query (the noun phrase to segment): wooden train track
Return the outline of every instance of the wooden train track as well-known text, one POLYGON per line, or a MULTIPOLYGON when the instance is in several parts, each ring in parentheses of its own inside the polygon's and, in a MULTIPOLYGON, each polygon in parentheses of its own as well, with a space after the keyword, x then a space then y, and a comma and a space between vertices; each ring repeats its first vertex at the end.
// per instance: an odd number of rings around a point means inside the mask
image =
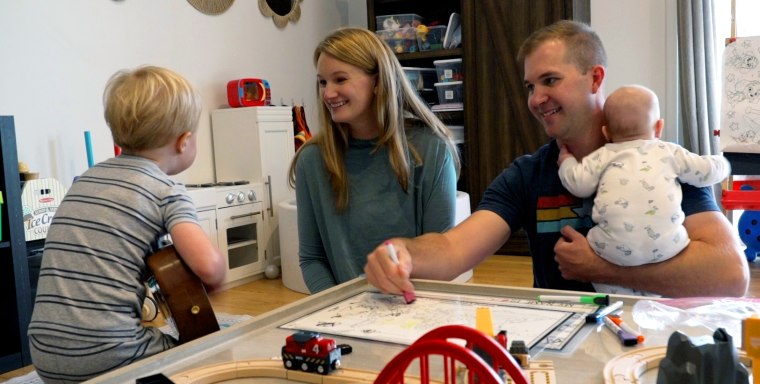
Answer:
MULTIPOLYGON (((355 383, 373 383, 379 372, 347 368, 343 367, 327 375, 285 369, 281 360, 245 360, 211 365, 200 367, 177 374, 169 378, 176 384, 207 384, 242 378, 274 378, 285 379, 300 383, 344 384, 355 383)), ((419 383, 418 379, 410 378, 409 383, 419 383)))
MULTIPOLYGON (((379 372, 347 368, 343 367, 328 375, 324 375, 285 369, 281 360, 244 360, 217 364, 200 367, 176 374, 169 378, 176 384, 207 384, 230 380, 245 378, 276 378, 289 380, 300 383, 343 384, 356 383, 374 383, 379 372)), ((553 363, 549 361, 530 361, 530 368, 525 371, 533 384, 551 384, 556 383, 553 363)), ((410 384, 421 383, 418 377, 408 377, 406 382, 410 384)))
MULTIPOLYGON (((653 347, 638 349, 622 354, 614 358, 607 363, 604 368, 604 384, 620 384, 641 383, 641 377, 647 371, 658 368, 661 362, 666 356, 667 346, 653 347)), ((739 361, 747 367, 751 367, 752 362, 743 350, 739 350, 738 355, 739 361)))

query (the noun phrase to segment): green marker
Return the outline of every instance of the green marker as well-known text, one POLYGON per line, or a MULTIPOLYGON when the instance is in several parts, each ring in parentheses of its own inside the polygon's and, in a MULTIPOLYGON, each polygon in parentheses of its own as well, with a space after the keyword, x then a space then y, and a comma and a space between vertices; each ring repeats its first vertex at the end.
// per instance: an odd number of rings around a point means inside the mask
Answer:
POLYGON ((601 294, 596 295, 580 296, 558 295, 541 295, 536 299, 540 302, 554 302, 577 303, 583 304, 602 305, 609 305, 609 295, 601 294))

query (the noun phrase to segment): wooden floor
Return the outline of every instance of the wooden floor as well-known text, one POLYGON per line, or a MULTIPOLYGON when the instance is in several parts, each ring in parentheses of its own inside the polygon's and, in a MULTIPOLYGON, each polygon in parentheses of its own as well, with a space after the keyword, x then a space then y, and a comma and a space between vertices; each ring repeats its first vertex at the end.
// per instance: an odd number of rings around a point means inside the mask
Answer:
MULTIPOLYGON (((306 295, 292 291, 283 286, 281 279, 263 279, 223 291, 211 293, 210 298, 213 307, 216 312, 235 314, 246 314, 255 316, 302 298, 306 295)), ((527 287, 532 287, 532 265, 530 257, 520 256, 505 256, 497 255, 489 258, 475 268, 470 283, 527 287)), ((760 263, 750 263, 751 280, 750 287, 747 297, 760 297, 760 263)), ((0 382, 25 374, 34 369, 31 365, 23 368, 0 375, 0 382)))

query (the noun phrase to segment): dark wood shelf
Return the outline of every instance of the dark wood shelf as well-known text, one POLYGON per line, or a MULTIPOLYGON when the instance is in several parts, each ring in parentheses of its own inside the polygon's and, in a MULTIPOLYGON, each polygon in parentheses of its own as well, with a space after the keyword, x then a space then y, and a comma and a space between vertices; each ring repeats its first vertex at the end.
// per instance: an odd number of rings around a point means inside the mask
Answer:
POLYGON ((443 59, 451 57, 461 57, 463 52, 462 48, 455 48, 451 49, 441 49, 437 50, 421 51, 409 53, 401 53, 396 55, 399 60, 403 62, 415 60, 420 60, 443 59))
POLYGON ((21 202, 21 189, 18 174, 18 165, 14 119, 10 116, 0 116, 0 165, 2 169, 0 176, 0 184, 4 197, 4 203, 0 207, 0 215, 2 215, 2 242, 0 242, 0 301, 4 308, 0 315, 0 327, 3 333, 3 341, 0 345, 0 372, 6 372, 31 364, 27 335, 27 329, 31 317, 32 301, 21 202))
POLYGON ((18 353, 13 353, 9 355, 0 356, 0 372, 6 372, 17 369, 23 366, 23 362, 22 357, 20 352, 16 352, 18 353))

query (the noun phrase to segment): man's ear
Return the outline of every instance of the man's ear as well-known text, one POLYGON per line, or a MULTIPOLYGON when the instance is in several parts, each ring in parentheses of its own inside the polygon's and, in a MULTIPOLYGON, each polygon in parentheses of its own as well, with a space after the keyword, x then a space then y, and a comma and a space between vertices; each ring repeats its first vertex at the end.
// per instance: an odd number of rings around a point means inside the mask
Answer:
POLYGON ((662 119, 658 119, 656 122, 654 132, 654 136, 658 139, 660 139, 664 126, 664 120, 662 119))
POLYGON ((187 146, 188 141, 193 134, 192 132, 188 131, 183 133, 178 137, 176 141, 175 146, 176 151, 180 154, 184 152, 187 146))
POLYGON ((601 89, 605 75, 605 70, 604 66, 600 65, 596 65, 591 68, 592 82, 592 93, 596 93, 601 90, 601 89))

